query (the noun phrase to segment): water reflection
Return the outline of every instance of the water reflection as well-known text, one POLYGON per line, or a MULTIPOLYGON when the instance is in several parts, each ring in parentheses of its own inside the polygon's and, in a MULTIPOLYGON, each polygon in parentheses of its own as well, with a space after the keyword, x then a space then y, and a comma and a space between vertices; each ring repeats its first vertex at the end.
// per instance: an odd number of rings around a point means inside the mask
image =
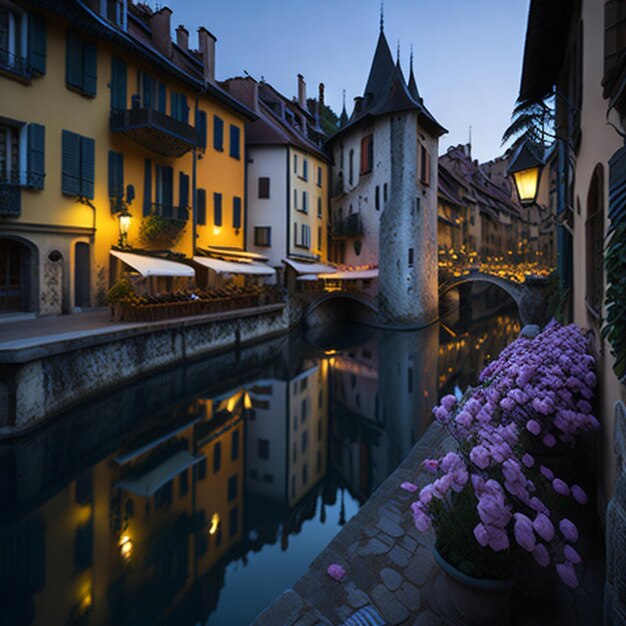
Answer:
POLYGON ((431 422, 431 407, 439 394, 469 383, 488 355, 494 355, 519 332, 519 324, 511 314, 500 314, 468 326, 436 327, 409 334, 358 330, 355 343, 334 348, 322 336, 312 344, 297 334, 159 375, 75 411, 26 441, 0 447, 0 495, 5 506, 0 514, 0 624, 196 624, 245 624, 303 572, 314 557, 402 459, 431 422))

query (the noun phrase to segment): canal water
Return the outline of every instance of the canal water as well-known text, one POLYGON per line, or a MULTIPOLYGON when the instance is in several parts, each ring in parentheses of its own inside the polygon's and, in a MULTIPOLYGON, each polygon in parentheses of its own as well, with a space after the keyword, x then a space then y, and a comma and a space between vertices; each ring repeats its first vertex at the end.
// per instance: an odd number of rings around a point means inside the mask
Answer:
POLYGON ((520 332, 515 309, 489 307, 494 301, 488 290, 459 316, 458 311, 442 317, 442 323, 418 332, 390 332, 346 324, 318 331, 302 331, 165 372, 116 390, 61 417, 25 440, 0 446, 0 625, 127 624, 158 624, 232 626, 247 624, 280 593, 302 576, 309 564, 407 454, 432 421, 431 407, 441 395, 475 382, 477 372, 520 332))

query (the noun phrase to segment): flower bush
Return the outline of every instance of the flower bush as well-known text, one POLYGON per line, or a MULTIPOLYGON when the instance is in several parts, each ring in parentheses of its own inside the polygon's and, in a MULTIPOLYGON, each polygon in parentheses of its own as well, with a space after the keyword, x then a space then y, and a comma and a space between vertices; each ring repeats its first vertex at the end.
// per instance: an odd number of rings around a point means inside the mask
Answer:
POLYGON ((432 483, 425 486, 412 506, 416 527, 423 532, 434 526, 441 555, 464 572, 480 578, 506 578, 510 573, 509 551, 515 544, 532 555, 543 568, 554 562, 558 574, 565 584, 573 587, 578 584, 575 569, 581 558, 572 545, 578 540, 578 529, 565 515, 570 499, 584 505, 588 497, 579 485, 569 485, 536 459, 532 449, 548 450, 558 444, 571 445, 580 433, 599 428, 590 403, 595 385, 594 360, 588 353, 588 339, 575 325, 562 326, 553 321, 534 339, 520 338, 513 342, 480 375, 481 387, 471 390, 460 400, 451 395, 445 396, 434 410, 435 418, 445 426, 458 443, 458 451, 424 461, 424 468, 438 476, 432 483))

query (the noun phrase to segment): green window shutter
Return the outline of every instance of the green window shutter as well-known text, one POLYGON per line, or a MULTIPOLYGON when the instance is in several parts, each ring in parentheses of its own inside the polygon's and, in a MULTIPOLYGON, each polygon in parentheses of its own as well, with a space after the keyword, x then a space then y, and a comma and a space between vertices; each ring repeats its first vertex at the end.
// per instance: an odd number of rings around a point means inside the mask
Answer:
POLYGON ((230 142, 229 153, 231 157, 238 159, 240 158, 240 128, 235 125, 230 125, 230 142))
POLYGON ((111 205, 113 211, 121 210, 121 204, 120 202, 124 194, 123 154, 112 151, 109 151, 108 165, 109 167, 108 186, 109 196, 112 200, 111 205))
POLYGON ((125 62, 115 57, 112 57, 111 62, 111 109, 116 110, 125 110, 127 106, 127 66, 125 62))
POLYGON ((81 188, 80 195, 90 199, 94 199, 95 173, 95 140, 87 137, 80 137, 81 163, 81 188))
POLYGON ((213 141, 214 149, 219 151, 223 151, 223 128, 224 124, 222 119, 215 115, 214 118, 214 126, 213 141))
POLYGON ((29 65, 32 72, 38 74, 45 74, 46 70, 46 52, 47 44, 46 24, 44 18, 35 14, 29 14, 29 48, 28 53, 29 65))
POLYGON ((198 146, 202 149, 205 149, 207 144, 207 119, 206 112, 199 110, 197 112, 196 126, 198 146))
POLYGON ((152 207, 152 198, 151 194, 152 188, 152 165, 150 159, 145 159, 144 183, 143 206, 143 215, 145 216, 150 215, 152 207))
POLYGON ((197 224, 202 225, 206 225, 206 190, 198 188, 197 191, 197 203, 196 212, 197 224))
POLYGON ((181 212, 180 216, 182 220, 185 218, 185 214, 184 209, 188 208, 189 202, 189 176, 180 171, 179 176, 179 205, 181 212))
POLYGON ((214 193, 214 226, 222 226, 222 193, 214 193))
POLYGON ((28 152, 28 156, 27 160, 28 166, 28 178, 27 185, 32 188, 39 189, 44 189, 45 167, 45 127, 38 124, 29 124, 27 128, 28 152))
POLYGON ((159 82, 158 87, 158 110, 163 113, 167 112, 166 111, 166 87, 165 83, 159 82))
POLYGON ((97 91, 97 49, 95 43, 89 42, 83 42, 84 64, 83 90, 86 95, 95 96, 97 91))
POLYGON ((172 217, 173 199, 173 171, 171 167, 162 167, 163 211, 163 215, 167 217, 172 217))
POLYGON ((80 137, 78 134, 64 130, 62 132, 62 193, 75 196, 80 195, 80 137))
POLYGON ((241 197, 233 197, 233 227, 237 229, 241 228, 241 197))
POLYGON ((81 89, 83 88, 83 62, 82 41, 76 33, 70 31, 67 33, 66 52, 66 81, 67 85, 81 89))

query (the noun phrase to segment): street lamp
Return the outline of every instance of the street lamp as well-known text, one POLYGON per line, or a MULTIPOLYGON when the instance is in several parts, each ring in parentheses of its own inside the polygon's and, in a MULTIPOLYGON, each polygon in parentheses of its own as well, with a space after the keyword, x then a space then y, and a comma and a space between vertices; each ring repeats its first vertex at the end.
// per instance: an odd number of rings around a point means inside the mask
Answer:
POLYGON ((130 226, 131 220, 131 215, 125 207, 119 214, 118 218, 119 220, 119 239, 118 243, 119 247, 123 249, 127 247, 128 243, 128 231, 130 226))
POLYGON ((507 172, 513 177, 520 202, 525 206, 530 206, 536 203, 536 201, 541 173, 544 163, 531 146, 530 142, 526 140, 522 143, 513 156, 509 164, 507 172))

